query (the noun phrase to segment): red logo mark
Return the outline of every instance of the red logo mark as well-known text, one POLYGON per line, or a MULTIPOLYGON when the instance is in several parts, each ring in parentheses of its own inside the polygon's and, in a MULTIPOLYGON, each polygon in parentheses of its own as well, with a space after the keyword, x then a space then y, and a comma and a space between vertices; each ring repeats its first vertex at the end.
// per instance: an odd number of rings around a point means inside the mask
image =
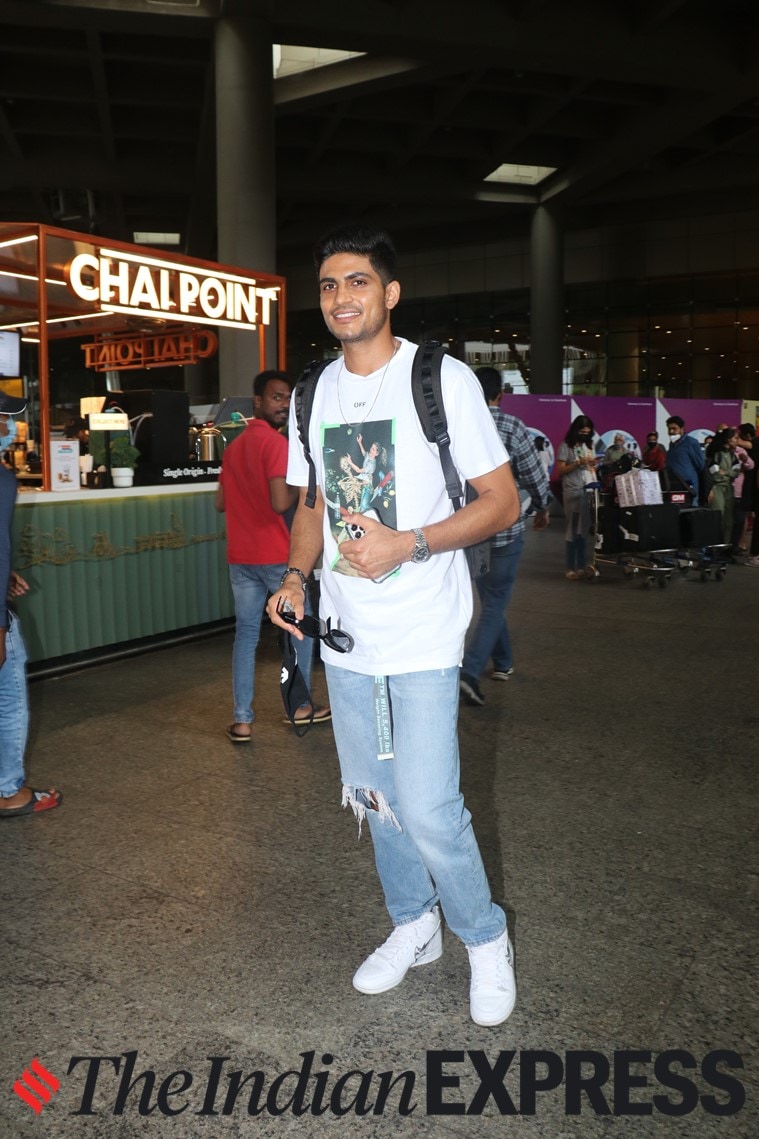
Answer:
POLYGON ((13 1091, 22 1099, 38 1114, 42 1111, 43 1106, 49 1102, 52 1094, 58 1092, 60 1085, 60 1081, 44 1068, 35 1056, 30 1065, 31 1071, 25 1070, 21 1078, 14 1083, 13 1091))

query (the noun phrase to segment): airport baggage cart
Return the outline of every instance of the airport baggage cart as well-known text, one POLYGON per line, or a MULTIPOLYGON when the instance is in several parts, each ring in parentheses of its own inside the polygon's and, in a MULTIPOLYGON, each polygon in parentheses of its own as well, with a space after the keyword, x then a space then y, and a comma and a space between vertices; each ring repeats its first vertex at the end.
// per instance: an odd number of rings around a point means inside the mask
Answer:
POLYGON ((713 580, 722 581, 726 573, 728 564, 732 560, 730 544, 724 542, 722 528, 722 515, 720 511, 707 508, 694 508, 680 510, 680 534, 682 547, 688 553, 692 567, 699 575, 702 581, 713 580))
POLYGON ((611 495, 602 493, 600 484, 596 483, 585 489, 590 501, 592 541, 592 556, 585 575, 590 580, 597 580, 603 566, 622 568, 625 576, 639 579, 645 589, 655 584, 664 589, 675 573, 684 574, 691 570, 697 572, 701 581, 724 579, 730 559, 729 546, 713 539, 721 539, 721 513, 706 509, 683 510, 672 503, 626 508, 615 507, 611 495))
POLYGON ((622 534, 622 550, 630 552, 648 552, 652 550, 677 550, 681 545, 679 518, 680 508, 668 502, 656 505, 644 505, 620 508, 618 525, 622 534))
POLYGON ((603 493, 601 483, 591 483, 586 487, 591 515, 590 540, 591 555, 586 570, 588 580, 595 581, 600 577, 602 567, 616 567, 623 571, 624 576, 640 580, 644 588, 650 588, 655 581, 660 588, 665 588, 674 571, 688 569, 689 565, 678 560, 677 515, 679 509, 668 504, 644 507, 621 508, 613 504, 612 495, 603 493), (648 542, 655 542, 661 538, 662 545, 654 550, 648 548, 648 542), (674 537, 674 541, 664 542, 674 537))

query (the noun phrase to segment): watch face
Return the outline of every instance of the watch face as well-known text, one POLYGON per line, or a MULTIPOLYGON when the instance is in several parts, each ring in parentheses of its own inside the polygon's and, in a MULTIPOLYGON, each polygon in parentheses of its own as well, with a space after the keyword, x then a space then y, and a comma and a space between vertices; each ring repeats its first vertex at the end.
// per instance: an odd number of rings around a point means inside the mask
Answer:
POLYGON ((412 561, 419 563, 426 562, 431 556, 429 548, 423 534, 416 535, 416 546, 412 555, 412 561))

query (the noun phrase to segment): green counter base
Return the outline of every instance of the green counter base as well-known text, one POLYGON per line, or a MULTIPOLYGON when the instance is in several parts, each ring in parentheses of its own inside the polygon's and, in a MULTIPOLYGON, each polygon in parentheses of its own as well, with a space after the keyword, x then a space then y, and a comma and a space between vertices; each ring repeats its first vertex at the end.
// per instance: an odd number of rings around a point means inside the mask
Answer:
POLYGON ((18 496, 13 529, 13 567, 29 582, 30 592, 14 604, 24 632, 30 663, 55 660, 177 631, 201 627, 233 617, 234 610, 228 575, 224 516, 214 509, 215 484, 137 489, 125 492, 25 493, 18 496))

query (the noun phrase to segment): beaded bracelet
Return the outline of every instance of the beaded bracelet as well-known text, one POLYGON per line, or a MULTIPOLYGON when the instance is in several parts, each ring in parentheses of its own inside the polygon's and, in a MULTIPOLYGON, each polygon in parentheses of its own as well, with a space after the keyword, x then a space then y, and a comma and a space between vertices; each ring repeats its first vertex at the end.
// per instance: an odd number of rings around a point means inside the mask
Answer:
POLYGON ((280 586, 284 585, 286 578, 290 575, 297 575, 301 582, 304 593, 307 588, 307 581, 306 577, 301 570, 296 567, 288 567, 283 574, 280 582, 280 586))

